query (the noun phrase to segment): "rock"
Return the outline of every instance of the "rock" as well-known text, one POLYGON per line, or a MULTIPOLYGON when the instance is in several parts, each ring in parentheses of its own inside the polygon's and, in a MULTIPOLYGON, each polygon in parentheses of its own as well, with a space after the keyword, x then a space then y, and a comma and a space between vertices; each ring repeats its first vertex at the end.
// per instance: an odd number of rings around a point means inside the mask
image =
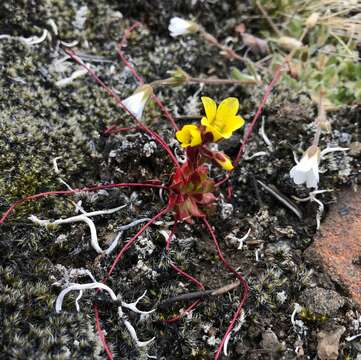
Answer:
POLYGON ((357 142, 352 142, 349 147, 350 149, 349 155, 350 154, 352 156, 357 156, 361 154, 361 143, 356 141, 357 142))
POLYGON ((318 340, 317 354, 320 360, 338 360, 339 346, 340 338, 346 329, 342 326, 339 326, 330 331, 321 331, 317 334, 318 340))
POLYGON ((312 312, 317 314, 330 316, 335 314, 338 310, 338 309, 344 305, 345 301, 338 293, 332 290, 327 290, 322 288, 316 287, 317 288, 306 289, 302 294, 300 300, 308 310, 312 312))
POLYGON ((360 239, 361 229, 361 190, 355 192, 351 190, 347 190, 340 194, 337 204, 331 208, 325 221, 322 225, 320 233, 315 236, 314 242, 304 253, 305 257, 316 267, 321 265, 326 273, 335 281, 348 291, 352 298, 361 306, 361 267, 358 263, 361 252, 361 243, 360 239))
POLYGON ((262 335, 261 347, 269 352, 273 353, 278 352, 283 350, 283 346, 278 339, 276 334, 270 329, 267 329, 262 335))

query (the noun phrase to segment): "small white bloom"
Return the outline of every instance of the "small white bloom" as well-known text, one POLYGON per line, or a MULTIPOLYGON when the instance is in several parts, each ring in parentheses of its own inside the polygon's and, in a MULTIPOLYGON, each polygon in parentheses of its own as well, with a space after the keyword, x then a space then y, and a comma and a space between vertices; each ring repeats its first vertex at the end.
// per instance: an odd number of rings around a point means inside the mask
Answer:
POLYGON ((174 37, 198 31, 199 27, 196 23, 189 21, 183 19, 179 17, 173 17, 170 21, 169 27, 168 28, 172 37, 174 37))
MULTIPOLYGON (((297 185, 301 184, 306 183, 306 187, 311 188, 317 188, 319 180, 319 168, 318 168, 320 161, 324 159, 325 155, 332 152, 341 151, 348 151, 350 148, 333 147, 329 147, 321 151, 316 145, 311 145, 305 152, 300 162, 291 169, 290 174, 291 177, 297 185)), ((297 161, 296 157, 295 159, 296 163, 297 161)))
POLYGON ((149 85, 143 85, 136 90, 134 94, 122 101, 123 104, 130 113, 139 120, 141 119, 144 108, 147 102, 153 93, 153 88, 149 85))
POLYGON ((305 152, 300 162, 291 169, 290 175, 293 180, 297 185, 305 183, 308 188, 317 188, 319 180, 319 167, 318 169, 320 158, 320 149, 316 146, 312 144, 305 152))

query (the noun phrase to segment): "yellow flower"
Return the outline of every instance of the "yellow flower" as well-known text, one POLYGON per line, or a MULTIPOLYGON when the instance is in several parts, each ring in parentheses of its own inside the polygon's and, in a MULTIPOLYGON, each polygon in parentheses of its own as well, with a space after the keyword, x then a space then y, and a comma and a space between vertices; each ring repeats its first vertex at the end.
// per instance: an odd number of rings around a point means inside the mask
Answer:
POLYGON ((224 169, 228 171, 230 171, 234 169, 234 167, 230 158, 222 152, 213 152, 213 157, 216 162, 224 169))
POLYGON ((202 142, 201 133, 199 129, 196 125, 186 125, 179 131, 177 131, 176 136, 177 140, 180 142, 182 147, 185 148, 189 147, 194 147, 200 145, 202 142))
POLYGON ((243 126, 245 121, 240 115, 236 115, 238 111, 239 107, 239 103, 237 98, 231 97, 227 98, 221 102, 218 108, 215 102, 211 98, 207 97, 201 97, 205 110, 206 116, 201 119, 201 123, 206 127, 206 131, 212 133, 213 137, 213 141, 217 141, 224 138, 228 139, 232 136, 233 132, 243 126))

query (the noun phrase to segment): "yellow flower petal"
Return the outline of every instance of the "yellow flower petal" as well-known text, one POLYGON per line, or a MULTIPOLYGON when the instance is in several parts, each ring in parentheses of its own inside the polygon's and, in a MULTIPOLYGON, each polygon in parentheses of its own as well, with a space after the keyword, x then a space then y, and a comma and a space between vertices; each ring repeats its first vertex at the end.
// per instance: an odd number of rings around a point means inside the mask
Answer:
POLYGON ((209 123, 212 124, 216 117, 217 110, 217 106, 214 100, 208 97, 203 97, 201 98, 205 111, 206 117, 209 123))
POLYGON ((199 127, 195 127, 195 129, 190 129, 191 139, 191 141, 190 146, 193 147, 200 145, 202 142, 201 134, 199 129, 197 128, 199 127))
POLYGON ((176 137, 179 142, 180 142, 182 147, 185 148, 191 146, 189 147, 194 147, 200 145, 202 142, 201 133, 199 129, 196 125, 184 125, 182 129, 176 132, 176 137))
MULTIPOLYGON (((226 136, 226 134, 230 134, 229 138, 230 137, 234 131, 240 128, 244 125, 245 121, 242 117, 238 115, 239 116, 235 116, 227 121, 224 125, 223 130, 223 132, 226 136)), ((229 137, 225 136, 223 137, 227 138, 229 137)))
POLYGON ((230 158, 222 152, 214 152, 213 155, 215 161, 224 169, 228 171, 234 170, 233 169, 234 167, 232 162, 230 158))
POLYGON ((237 98, 231 97, 224 99, 217 108, 216 103, 211 99, 207 97, 202 97, 202 101, 206 112, 206 116, 201 119, 201 124, 205 126, 208 133, 212 133, 213 137, 213 141, 216 142, 224 138, 230 138, 235 130, 239 129, 244 125, 244 121, 242 117, 237 115, 239 107, 239 102, 237 98))
POLYGON ((228 159, 222 163, 219 164, 222 166, 223 170, 224 169, 228 171, 230 171, 234 169, 234 167, 231 160, 229 159, 228 159))
POLYGON ((212 125, 220 129, 221 133, 222 132, 225 125, 225 124, 237 114, 239 107, 239 103, 238 99, 233 97, 230 97, 223 100, 218 107, 216 114, 216 118, 213 124, 212 125))
POLYGON ((202 117, 201 122, 201 124, 205 126, 209 126, 210 124, 210 123, 207 118, 208 117, 202 117))

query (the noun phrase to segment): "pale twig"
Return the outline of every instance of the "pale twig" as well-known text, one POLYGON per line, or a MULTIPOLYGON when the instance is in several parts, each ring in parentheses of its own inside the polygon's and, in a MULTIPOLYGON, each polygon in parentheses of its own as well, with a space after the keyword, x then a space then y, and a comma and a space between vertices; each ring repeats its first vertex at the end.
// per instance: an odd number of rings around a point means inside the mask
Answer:
POLYGON ((145 315, 152 313, 156 310, 155 309, 148 311, 142 311, 137 308, 137 305, 140 300, 144 298, 147 292, 146 290, 135 302, 131 303, 126 303, 122 301, 121 303, 122 307, 128 308, 129 309, 136 313, 140 314, 145 315))
POLYGON ((174 302, 183 301, 185 301, 197 299, 201 299, 207 297, 215 296, 219 296, 223 294, 232 290, 240 285, 240 281, 235 281, 235 282, 228 284, 217 289, 209 290, 198 291, 184 294, 173 297, 163 301, 159 306, 159 307, 163 308, 174 302))
POLYGON ((318 210, 316 216, 316 224, 317 230, 319 230, 322 217, 324 210, 324 205, 320 200, 315 197, 319 194, 321 194, 327 192, 331 192, 334 190, 317 190, 310 192, 308 197, 304 198, 299 198, 295 196, 292 197, 297 201, 301 202, 312 201, 316 202, 319 206, 318 205, 318 210))
POLYGON ((275 187, 271 185, 267 185, 261 181, 257 180, 258 183, 267 191, 286 206, 287 207, 295 214, 296 214, 299 219, 302 219, 303 217, 301 210, 287 197, 283 194, 278 191, 275 187))
POLYGON ((280 37, 284 36, 283 35, 282 33, 274 23, 271 18, 268 14, 267 12, 259 1, 257 0, 256 3, 256 5, 262 14, 263 16, 267 21, 275 33, 280 37))
POLYGON ((209 78, 200 78, 190 77, 188 81, 186 82, 189 84, 196 84, 200 83, 212 85, 256 85, 258 82, 256 80, 252 79, 239 80, 229 79, 209 78))

